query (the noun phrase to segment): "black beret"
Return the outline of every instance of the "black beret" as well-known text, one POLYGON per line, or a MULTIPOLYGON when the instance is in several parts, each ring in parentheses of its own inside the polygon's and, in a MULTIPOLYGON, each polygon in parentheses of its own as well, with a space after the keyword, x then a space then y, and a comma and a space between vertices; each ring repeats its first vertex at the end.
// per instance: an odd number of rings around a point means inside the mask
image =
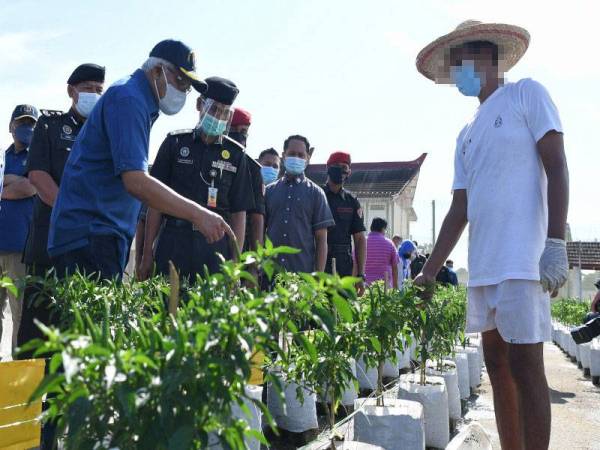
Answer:
POLYGON ((207 90, 203 95, 207 98, 212 99, 220 103, 227 105, 232 105, 239 92, 239 90, 233 82, 227 79, 219 77, 210 77, 205 79, 207 86, 207 90))
POLYGON ((96 64, 86 63, 87 64, 82 64, 77 67, 70 76, 67 82, 70 85, 74 85, 86 81, 93 81, 103 83, 105 79, 105 68, 96 64))

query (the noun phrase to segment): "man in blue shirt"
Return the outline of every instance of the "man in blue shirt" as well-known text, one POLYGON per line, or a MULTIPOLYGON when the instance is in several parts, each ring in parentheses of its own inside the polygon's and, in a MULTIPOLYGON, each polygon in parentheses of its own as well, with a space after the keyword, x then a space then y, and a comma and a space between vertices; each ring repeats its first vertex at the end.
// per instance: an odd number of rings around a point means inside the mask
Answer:
MULTIPOLYGON (((22 255, 32 215, 33 199, 36 191, 25 175, 28 153, 28 149, 39 114, 36 108, 30 105, 18 105, 12 113, 9 129, 13 138, 13 143, 6 151, 4 157, 5 162, 4 177, 2 184, 0 219, 0 277, 9 276, 14 282, 25 276, 25 266, 22 262, 22 255)), ((3 312, 6 302, 9 302, 12 319, 12 350, 16 347, 22 309, 22 290, 18 297, 5 289, 0 288, 0 339, 2 335, 3 312)))
POLYGON ((175 114, 181 110, 192 86, 200 93, 205 91, 206 85, 195 72, 195 58, 192 50, 180 41, 164 40, 155 45, 143 66, 129 77, 113 84, 99 100, 82 128, 66 165, 51 219, 48 247, 48 251, 60 275, 78 270, 106 279, 122 277, 142 202, 166 214, 189 221, 212 243, 222 238, 225 233, 232 235, 232 231, 220 216, 187 199, 148 175, 147 165, 150 130, 160 111, 169 115, 175 114))

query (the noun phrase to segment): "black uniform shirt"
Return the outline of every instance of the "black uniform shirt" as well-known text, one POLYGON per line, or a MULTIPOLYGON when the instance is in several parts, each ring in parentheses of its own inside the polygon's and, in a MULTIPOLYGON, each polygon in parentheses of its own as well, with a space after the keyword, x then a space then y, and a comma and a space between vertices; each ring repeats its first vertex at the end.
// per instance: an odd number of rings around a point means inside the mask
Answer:
POLYGON ((265 215, 265 207, 264 186, 261 171, 261 165, 256 161, 249 156, 250 155, 245 154, 247 161, 249 172, 252 182, 252 186, 254 195, 254 199, 255 207, 251 210, 248 211, 248 213, 256 213, 260 214, 265 215))
MULTIPOLYGON (((31 144, 29 148, 29 153, 27 165, 27 172, 35 170, 47 172, 58 186, 60 184, 64 168, 68 157, 83 123, 79 122, 72 110, 65 113, 60 111, 42 110, 41 115, 35 127, 31 144)), ((24 253, 24 262, 28 264, 41 264, 50 265, 50 261, 46 251, 50 219, 52 208, 36 196, 34 202, 33 216, 24 253)))
POLYGON ((254 195, 243 148, 235 141, 225 136, 215 143, 207 145, 201 140, 199 132, 189 129, 169 133, 161 145, 151 170, 151 175, 172 188, 181 195, 218 213, 228 221, 231 213, 245 211, 255 208, 254 195), (216 189, 216 206, 209 204, 209 188, 216 189))
POLYGON ((365 231, 362 209, 357 199, 349 192, 342 188, 337 194, 331 191, 327 183, 323 188, 327 198, 329 206, 336 224, 328 229, 328 245, 331 250, 333 245, 351 245, 351 237, 353 234, 365 231))

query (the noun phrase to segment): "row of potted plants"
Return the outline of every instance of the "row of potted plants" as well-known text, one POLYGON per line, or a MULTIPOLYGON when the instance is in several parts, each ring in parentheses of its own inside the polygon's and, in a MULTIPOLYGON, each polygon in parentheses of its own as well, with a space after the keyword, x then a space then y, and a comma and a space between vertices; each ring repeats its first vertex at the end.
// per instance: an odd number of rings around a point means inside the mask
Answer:
POLYGON ((479 382, 482 360, 478 347, 470 347, 464 333, 465 291, 441 287, 430 302, 421 301, 412 285, 401 291, 386 289, 382 282, 370 286, 365 296, 358 299, 353 286, 356 280, 323 274, 276 274, 276 255, 296 251, 287 247, 274 248, 269 244, 255 252, 244 253, 238 261, 224 261, 221 272, 181 286, 175 272, 170 279, 154 278, 145 282, 118 283, 100 282, 76 275, 62 282, 46 281, 46 295, 50 295, 61 324, 56 328, 41 326, 47 338, 29 343, 25 347, 48 359, 48 374, 33 397, 49 394, 45 420, 55 421, 66 449, 128 448, 185 449, 216 447, 236 449, 257 448, 267 443, 261 422, 276 430, 300 431, 317 426, 314 404, 320 398, 327 407, 327 424, 330 430, 330 446, 336 447, 336 423, 340 406, 354 403, 355 439, 380 446, 367 435, 385 435, 376 431, 376 417, 397 416, 386 425, 405 432, 393 448, 444 447, 448 440, 448 421, 461 417, 457 395, 464 400, 479 382), (397 359, 418 361, 418 372, 401 375, 394 398, 384 391, 385 367, 399 368, 397 359), (359 367, 377 370, 373 400, 357 399, 359 367), (273 283, 273 291, 262 292, 253 276, 257 265, 273 283), (266 405, 262 400, 263 381, 269 387, 266 405), (260 371, 265 375, 262 381, 254 380, 260 371))
POLYGON ((579 344, 576 343, 570 333, 573 328, 582 325, 584 319, 590 310, 590 301, 575 299, 577 298, 565 298, 553 302, 551 309, 553 324, 552 336, 553 340, 583 372, 585 377, 591 377, 593 383, 600 386, 600 337, 595 338, 590 342, 579 344))

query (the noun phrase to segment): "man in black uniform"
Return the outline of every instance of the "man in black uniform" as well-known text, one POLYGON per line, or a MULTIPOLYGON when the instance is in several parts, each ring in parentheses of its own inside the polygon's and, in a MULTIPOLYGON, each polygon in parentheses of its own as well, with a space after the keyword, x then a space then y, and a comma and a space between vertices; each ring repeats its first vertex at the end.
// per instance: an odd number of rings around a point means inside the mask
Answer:
MULTIPOLYGON (((351 237, 354 241, 355 255, 357 267, 357 276, 363 279, 366 255, 366 243, 362 209, 357 199, 342 187, 344 183, 351 173, 351 158, 349 154, 344 152, 333 152, 327 162, 327 181, 324 187, 330 209, 335 221, 335 226, 328 228, 328 250, 326 272, 332 273, 332 258, 336 259, 336 272, 341 276, 351 276, 353 269, 351 237)), ((362 281, 356 286, 360 296, 364 291, 364 285, 362 281)))
MULTIPOLYGON (((82 64, 75 69, 67 81, 67 92, 71 100, 71 107, 68 112, 43 110, 35 128, 29 152, 27 167, 28 178, 38 191, 34 201, 33 218, 30 226, 23 257, 29 275, 43 277, 51 267, 50 259, 47 252, 48 233, 51 213, 58 191, 64 167, 70 151, 83 124, 103 91, 105 72, 105 68, 95 64, 82 64)), ((19 346, 32 339, 43 336, 32 320, 37 319, 47 324, 50 319, 47 301, 36 300, 38 289, 34 286, 29 286, 26 293, 22 322, 18 338, 19 346)))
MULTIPOLYGON (((257 244, 264 245, 264 230, 265 224, 264 220, 265 212, 264 187, 263 180, 261 174, 261 165, 246 153, 245 153, 247 165, 254 195, 255 208, 247 211, 246 232, 244 250, 256 250, 257 244)), ((235 108, 234 111, 228 136, 246 147, 248 132, 251 122, 251 114, 247 111, 241 108, 235 108)))
MULTIPOLYGON (((175 190, 179 194, 221 215, 231 226, 241 248, 244 241, 246 211, 254 207, 254 197, 243 146, 226 135, 233 113, 231 106, 239 91, 233 82, 219 77, 212 77, 205 80, 208 86, 206 93, 197 100, 197 108, 200 113, 200 121, 196 128, 171 132, 160 147, 150 174, 175 190)), ((220 261, 217 252, 226 258, 230 257, 229 239, 225 237, 214 244, 208 244, 204 236, 193 228, 191 223, 168 216, 164 218, 156 210, 148 209, 145 241, 140 277, 145 278, 150 274, 152 267, 152 250, 155 239, 160 230, 154 253, 154 259, 158 273, 168 274, 168 261, 173 261, 181 276, 194 278, 197 274, 204 275, 204 265, 211 274, 219 270, 220 261)))

